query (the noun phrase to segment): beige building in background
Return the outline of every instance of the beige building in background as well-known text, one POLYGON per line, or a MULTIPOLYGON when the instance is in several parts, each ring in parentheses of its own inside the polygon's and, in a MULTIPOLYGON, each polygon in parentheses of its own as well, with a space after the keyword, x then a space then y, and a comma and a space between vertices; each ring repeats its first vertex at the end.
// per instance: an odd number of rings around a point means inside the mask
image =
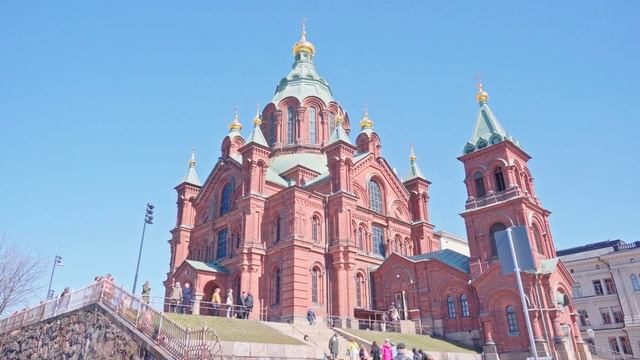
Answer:
POLYGON ((609 240, 557 251, 558 255, 569 270, 576 281, 573 290, 574 304, 578 311, 580 328, 583 337, 597 353, 607 358, 640 358, 640 241, 628 244, 620 240, 609 240))
POLYGON ((466 256, 470 256, 469 246, 467 240, 464 238, 441 230, 434 232, 434 235, 440 239, 440 249, 449 249, 457 252, 466 256))

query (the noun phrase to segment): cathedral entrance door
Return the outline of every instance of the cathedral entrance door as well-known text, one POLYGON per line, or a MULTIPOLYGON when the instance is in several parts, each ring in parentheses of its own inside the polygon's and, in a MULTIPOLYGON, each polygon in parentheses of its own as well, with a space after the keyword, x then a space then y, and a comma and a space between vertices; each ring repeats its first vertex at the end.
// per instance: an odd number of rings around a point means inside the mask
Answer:
POLYGON ((395 300, 395 305, 398 311, 401 320, 405 320, 407 318, 406 301, 406 295, 405 291, 401 291, 394 294, 395 300))

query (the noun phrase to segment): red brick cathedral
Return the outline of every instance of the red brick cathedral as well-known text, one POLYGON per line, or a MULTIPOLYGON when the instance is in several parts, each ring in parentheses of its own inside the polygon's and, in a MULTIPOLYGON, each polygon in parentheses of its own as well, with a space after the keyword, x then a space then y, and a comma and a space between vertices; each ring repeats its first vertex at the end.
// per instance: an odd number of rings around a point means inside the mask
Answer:
POLYGON ((420 319, 436 334, 471 345, 482 346, 489 356, 518 359, 528 356, 529 340, 514 275, 501 275, 493 233, 514 225, 527 225, 537 272, 522 274, 538 354, 564 359, 585 359, 589 356, 580 335, 570 294, 573 281, 565 266, 557 259, 548 219, 549 213, 536 196, 527 162, 531 158, 505 130, 488 107, 488 95, 480 86, 476 97, 480 107, 473 134, 458 159, 464 164, 468 197, 462 215, 466 224, 470 257, 440 247, 440 238, 429 218, 429 181, 422 174, 412 150, 407 177, 400 178, 382 155, 382 141, 366 111, 354 132, 348 114, 334 98, 328 82, 318 74, 313 62, 315 48, 304 32, 293 48, 294 62, 288 75, 280 80, 270 103, 253 120, 253 127, 246 138, 241 133, 242 126, 237 115, 230 123, 228 135, 222 140, 220 157, 203 184, 197 178, 193 156, 187 174, 177 188, 177 225, 172 231, 170 269, 165 283, 168 294, 173 282, 190 283, 195 293, 194 313, 207 311, 201 302, 211 300, 214 289, 252 292, 257 307, 268 311, 253 311, 252 317, 265 316, 271 320, 299 321, 311 307, 319 317, 336 316, 349 323, 361 314, 386 309, 393 302, 399 308, 401 319, 420 319))

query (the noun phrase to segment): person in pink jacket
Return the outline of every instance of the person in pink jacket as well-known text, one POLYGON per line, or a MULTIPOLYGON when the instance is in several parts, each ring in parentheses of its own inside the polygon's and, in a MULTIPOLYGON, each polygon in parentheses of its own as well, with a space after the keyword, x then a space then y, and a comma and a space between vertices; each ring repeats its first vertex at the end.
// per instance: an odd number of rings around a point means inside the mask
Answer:
POLYGON ((385 339, 385 341, 382 348, 382 360, 393 360, 393 354, 391 345, 389 339, 385 339))

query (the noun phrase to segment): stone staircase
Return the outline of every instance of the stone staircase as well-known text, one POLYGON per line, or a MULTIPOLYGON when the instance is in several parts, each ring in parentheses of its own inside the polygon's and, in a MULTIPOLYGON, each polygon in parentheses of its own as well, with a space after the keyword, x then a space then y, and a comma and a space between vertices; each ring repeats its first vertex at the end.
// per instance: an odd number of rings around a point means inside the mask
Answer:
MULTIPOLYGON (((307 324, 297 324, 270 322, 264 322, 264 324, 286 335, 290 336, 303 342, 313 348, 317 359, 323 359, 325 355, 329 355, 328 343, 331 337, 335 332, 321 322, 319 322, 312 326, 307 324), (304 340, 305 335, 308 335, 308 341, 304 340)), ((346 350, 348 345, 347 340, 338 333, 339 349, 338 359, 347 359, 346 350)))

